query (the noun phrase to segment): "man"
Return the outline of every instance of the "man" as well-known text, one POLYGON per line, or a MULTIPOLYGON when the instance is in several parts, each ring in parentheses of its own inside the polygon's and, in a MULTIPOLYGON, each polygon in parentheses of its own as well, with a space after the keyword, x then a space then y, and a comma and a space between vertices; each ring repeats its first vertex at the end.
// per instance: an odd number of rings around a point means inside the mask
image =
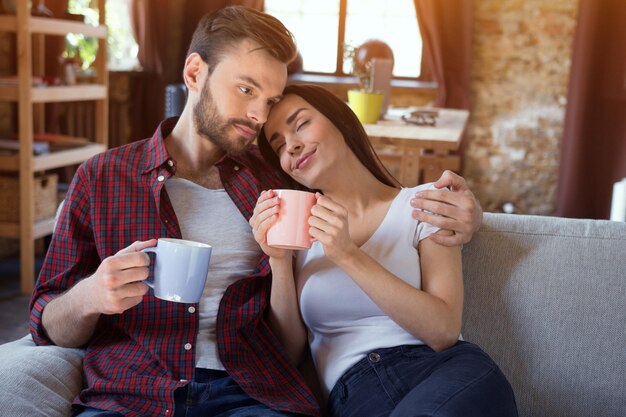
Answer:
MULTIPOLYGON (((265 165, 256 147, 250 146, 274 103, 279 100, 287 79, 287 65, 297 53, 291 34, 276 18, 244 7, 227 7, 203 18, 194 34, 182 74, 190 95, 180 118, 163 121, 152 138, 106 152, 82 164, 73 180, 31 302, 31 332, 36 343, 87 348, 84 361, 84 388, 74 403, 83 416, 126 415, 130 416, 179 415, 259 416, 320 415, 319 405, 298 371, 289 363, 262 315, 268 301, 270 269, 247 224, 261 189, 280 188, 280 178, 265 165), (200 304, 168 303, 147 294, 148 288, 142 281, 149 276, 150 257, 139 250, 154 245, 158 237, 186 238, 213 245, 210 275, 200 304)), ((449 217, 462 220, 463 206, 450 208, 449 217)), ((471 201, 465 196, 459 200, 476 213, 471 201)), ((466 224, 462 221, 450 220, 450 225, 466 224)))

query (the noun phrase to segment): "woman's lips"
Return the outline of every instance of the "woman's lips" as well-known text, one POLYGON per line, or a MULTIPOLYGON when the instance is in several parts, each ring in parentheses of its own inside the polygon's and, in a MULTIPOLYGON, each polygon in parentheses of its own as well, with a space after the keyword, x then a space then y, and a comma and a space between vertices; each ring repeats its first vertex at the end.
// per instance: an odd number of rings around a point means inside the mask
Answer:
POLYGON ((299 169, 300 167, 308 162, 313 154, 316 152, 314 151, 306 153, 297 160, 295 165, 295 169, 299 169))

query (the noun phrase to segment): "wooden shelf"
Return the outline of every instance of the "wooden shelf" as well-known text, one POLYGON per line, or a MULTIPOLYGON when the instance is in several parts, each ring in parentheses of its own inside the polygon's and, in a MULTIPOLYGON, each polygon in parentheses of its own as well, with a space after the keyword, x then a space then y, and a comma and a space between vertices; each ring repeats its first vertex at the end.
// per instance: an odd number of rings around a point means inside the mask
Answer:
POLYGON ((106 146, 102 144, 97 144, 93 144, 66 150, 38 156, 33 158, 33 170, 34 172, 57 168, 59 167, 81 163, 93 156, 106 150, 106 146))
MULTIPOLYGON (((69 149, 61 151, 57 151, 42 155, 34 156, 32 162, 32 168, 33 172, 42 171, 81 163, 93 156, 106 150, 106 145, 94 143, 89 145, 69 149)), ((19 171, 19 155, 0 155, 0 171, 6 171, 15 172, 19 171)))
POLYGON ((59 102, 84 101, 107 99, 107 90, 104 85, 90 84, 77 84, 79 85, 67 86, 35 87, 32 88, 32 103, 59 102))
MULTIPOLYGON (((50 235, 52 232, 54 227, 55 217, 49 218, 37 221, 33 225, 33 238, 36 239, 50 235)), ((16 222, 0 222, 0 237, 9 238, 20 239, 20 224, 16 222)))
MULTIPOLYGON (((66 86, 32 87, 31 90, 32 103, 61 102, 88 101, 107 99, 107 91, 105 85, 91 84, 76 84, 78 85, 66 86)), ((0 101, 8 101, 13 102, 18 101, 18 86, 0 87, 0 101)))
MULTIPOLYGON (((17 61, 15 78, 16 85, 10 81, 0 86, 0 102, 17 102, 18 115, 16 127, 22 150, 16 154, 0 155, 0 171, 11 171, 19 174, 19 220, 12 222, 0 222, 0 236, 15 238, 20 240, 20 286, 23 294, 31 294, 35 280, 34 262, 35 240, 52 233, 54 222, 52 218, 35 221, 32 209, 38 197, 31 177, 37 172, 78 164, 107 149, 108 109, 107 33, 105 22, 105 0, 98 0, 99 26, 94 26, 73 20, 31 16, 29 2, 20 0, 16 4, 16 15, 0 14, 0 31, 16 33, 15 42, 17 61), (35 74, 45 74, 45 37, 55 36, 62 40, 69 32, 97 39, 98 49, 94 66, 97 75, 94 84, 80 84, 68 86, 34 86, 35 74), (94 112, 94 134, 84 146, 68 147, 42 155, 32 155, 31 142, 38 132, 46 132, 46 107, 40 103, 67 102, 87 102, 95 102, 95 106, 89 106, 89 110, 94 112)), ((10 53, 6 47, 0 54, 10 53)))
MULTIPOLYGON (((95 26, 86 24, 81 22, 63 19, 40 17, 30 17, 29 22, 28 29, 30 33, 65 36, 69 33, 81 34, 88 37, 92 37, 100 39, 105 39, 107 35, 107 28, 103 25, 95 26)), ((0 15, 0 31, 17 32, 17 17, 13 15, 0 15)))
POLYGON ((37 17, 32 17, 30 20, 30 31, 33 33, 64 36, 68 33, 82 34, 88 37, 94 37, 100 39, 105 39, 107 36, 107 27, 102 25, 96 26, 89 25, 81 22, 61 19, 37 17))

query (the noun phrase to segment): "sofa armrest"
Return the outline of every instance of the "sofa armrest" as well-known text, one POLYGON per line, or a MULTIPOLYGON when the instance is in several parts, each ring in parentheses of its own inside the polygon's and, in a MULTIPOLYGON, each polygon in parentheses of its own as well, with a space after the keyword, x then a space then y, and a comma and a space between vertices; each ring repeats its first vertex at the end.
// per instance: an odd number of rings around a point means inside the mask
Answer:
POLYGON ((84 354, 83 349, 73 349, 54 346, 36 346, 29 334, 23 338, 0 346, 0 403, 2 407, 0 414, 15 417, 27 417, 44 414, 48 416, 68 417, 72 415, 71 404, 82 388, 82 361, 84 354))

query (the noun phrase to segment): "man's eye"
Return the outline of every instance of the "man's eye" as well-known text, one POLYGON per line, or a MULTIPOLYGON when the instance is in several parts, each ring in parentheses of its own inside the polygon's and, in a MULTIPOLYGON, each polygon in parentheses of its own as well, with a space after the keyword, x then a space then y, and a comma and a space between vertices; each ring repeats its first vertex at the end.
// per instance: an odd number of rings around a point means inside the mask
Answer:
POLYGON ((249 88, 244 86, 240 86, 239 89, 245 94, 251 94, 252 90, 252 89, 249 88))

